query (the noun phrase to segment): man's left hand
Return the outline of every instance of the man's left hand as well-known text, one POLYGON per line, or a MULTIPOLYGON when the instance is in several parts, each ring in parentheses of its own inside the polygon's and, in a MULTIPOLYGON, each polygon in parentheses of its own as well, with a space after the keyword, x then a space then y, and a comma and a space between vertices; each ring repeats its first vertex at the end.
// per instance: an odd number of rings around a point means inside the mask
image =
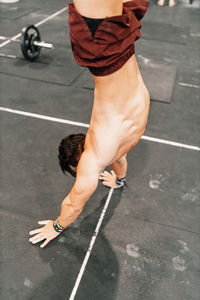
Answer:
POLYGON ((105 171, 100 174, 99 179, 103 181, 102 184, 103 182, 103 186, 104 185, 111 188, 118 188, 117 184, 116 183, 116 177, 117 179, 116 175, 113 170, 110 172, 105 171))
POLYGON ((60 233, 55 231, 54 227, 53 226, 54 221, 50 220, 43 220, 45 221, 40 221, 37 223, 41 225, 45 225, 45 226, 35 230, 29 232, 30 235, 36 235, 32 237, 28 240, 33 244, 35 244, 43 240, 45 240, 41 245, 40 247, 43 248, 53 239, 57 237, 60 233))

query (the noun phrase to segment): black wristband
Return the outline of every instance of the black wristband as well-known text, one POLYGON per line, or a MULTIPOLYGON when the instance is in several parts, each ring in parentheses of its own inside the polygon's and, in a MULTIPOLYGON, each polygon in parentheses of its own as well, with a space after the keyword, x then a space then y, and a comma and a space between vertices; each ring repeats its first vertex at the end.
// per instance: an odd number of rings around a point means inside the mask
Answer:
POLYGON ((64 229, 61 229, 57 226, 56 219, 53 224, 54 229, 55 231, 60 233, 64 231, 64 229))
POLYGON ((126 177, 122 178, 118 179, 120 178, 116 178, 116 181, 115 181, 118 187, 119 188, 123 186, 124 186, 126 179, 126 177))
POLYGON ((65 230, 67 228, 63 226, 60 224, 58 217, 56 220, 57 226, 58 226, 60 230, 61 229, 65 230))

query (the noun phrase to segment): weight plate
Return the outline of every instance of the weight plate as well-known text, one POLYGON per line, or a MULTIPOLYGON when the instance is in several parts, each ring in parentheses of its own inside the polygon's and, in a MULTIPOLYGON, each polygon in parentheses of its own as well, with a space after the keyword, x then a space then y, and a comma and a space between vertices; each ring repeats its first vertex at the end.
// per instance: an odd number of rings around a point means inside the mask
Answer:
POLYGON ((34 43, 35 41, 40 42, 41 40, 40 34, 38 29, 33 25, 31 25, 26 28, 23 28, 22 30, 21 43, 20 41, 22 53, 26 60, 30 61, 34 61, 35 60, 39 57, 41 48, 42 47, 34 45, 34 43))

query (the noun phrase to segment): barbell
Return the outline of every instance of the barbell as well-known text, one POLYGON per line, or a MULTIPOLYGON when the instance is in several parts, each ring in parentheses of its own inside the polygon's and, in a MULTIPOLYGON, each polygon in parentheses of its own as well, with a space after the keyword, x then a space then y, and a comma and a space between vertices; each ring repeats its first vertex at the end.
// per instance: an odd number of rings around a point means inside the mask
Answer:
POLYGON ((21 49, 22 53, 26 60, 30 61, 34 61, 38 58, 40 54, 41 48, 51 49, 53 48, 53 44, 47 43, 43 41, 41 41, 41 36, 39 31, 37 27, 33 25, 29 25, 28 27, 22 29, 21 35, 21 39, 10 38, 2 36, 0 36, 0 40, 7 40, 15 42, 19 42, 21 46, 21 49))

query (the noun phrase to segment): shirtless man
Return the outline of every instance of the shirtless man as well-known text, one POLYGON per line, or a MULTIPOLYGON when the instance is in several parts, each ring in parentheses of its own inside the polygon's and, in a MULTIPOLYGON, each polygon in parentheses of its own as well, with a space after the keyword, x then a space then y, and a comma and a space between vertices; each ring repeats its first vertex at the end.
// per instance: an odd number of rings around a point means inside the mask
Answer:
MULTIPOLYGON (((137 144, 144 132, 148 118, 150 97, 139 70, 137 62, 134 54, 134 47, 133 42, 140 37, 139 29, 141 25, 139 21, 145 13, 149 3, 144 0, 135 0, 123 3, 123 0, 74 0, 74 3, 69 5, 69 11, 70 35, 72 44, 72 48, 76 61, 83 66, 88 66, 93 75, 95 84, 94 97, 94 103, 90 122, 90 126, 85 139, 84 150, 77 158, 77 169, 76 180, 73 187, 62 203, 60 215, 55 221, 49 220, 37 222, 45 226, 30 232, 32 236, 29 241, 34 244, 43 241, 41 248, 45 247, 49 242, 56 237, 64 230, 78 217, 86 203, 97 188, 99 178, 103 180, 103 184, 116 189, 116 175, 118 179, 126 177, 127 165, 126 154, 137 144), (91 19, 98 19, 98 25, 95 34, 91 25, 91 19), (110 173, 102 171, 110 164, 114 172, 110 173), (106 43, 113 43, 110 49, 106 43), (83 53, 81 47, 85 47, 83 53), (82 16, 86 17, 84 21, 82 16)), ((76 168, 76 163, 73 164, 72 169, 76 168)))

